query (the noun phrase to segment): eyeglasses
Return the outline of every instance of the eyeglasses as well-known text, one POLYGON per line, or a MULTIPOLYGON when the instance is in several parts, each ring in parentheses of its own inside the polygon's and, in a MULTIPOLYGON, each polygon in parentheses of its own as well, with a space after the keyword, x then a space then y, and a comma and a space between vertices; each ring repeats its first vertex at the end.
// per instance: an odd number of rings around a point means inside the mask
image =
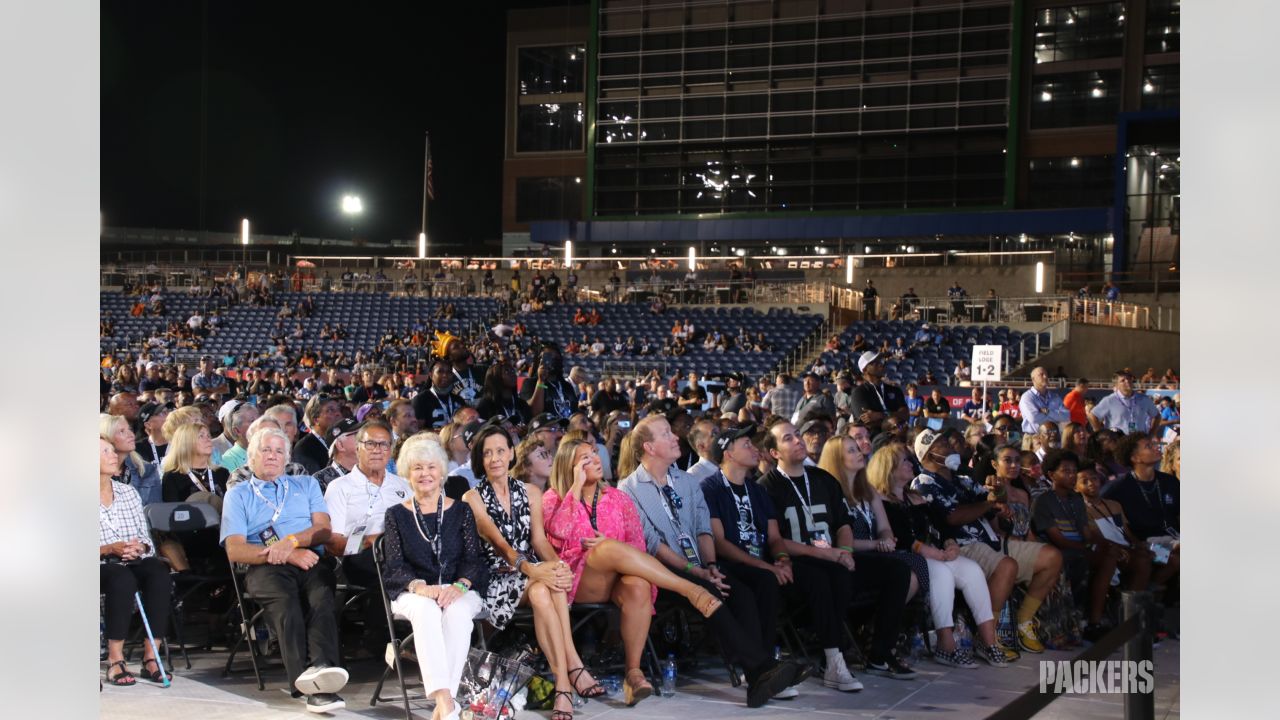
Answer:
POLYGON ((371 441, 367 440, 360 443, 360 444, 369 450, 380 450, 384 451, 389 450, 391 446, 391 442, 387 441, 371 441))

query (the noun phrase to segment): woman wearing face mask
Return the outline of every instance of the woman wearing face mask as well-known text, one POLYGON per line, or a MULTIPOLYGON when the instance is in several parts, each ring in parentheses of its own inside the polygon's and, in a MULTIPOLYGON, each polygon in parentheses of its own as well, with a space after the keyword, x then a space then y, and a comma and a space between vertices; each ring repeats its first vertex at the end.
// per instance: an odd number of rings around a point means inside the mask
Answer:
POLYGON ((559 559, 543 532, 542 493, 537 487, 510 478, 508 469, 512 454, 511 439, 500 426, 488 425, 476 437, 472 451, 472 466, 481 477, 477 486, 464 494, 463 499, 472 508, 490 570, 489 586, 484 599, 490 613, 489 622, 496 630, 503 630, 519 605, 532 605, 539 644, 556 678, 556 697, 552 720, 573 720, 573 690, 583 698, 597 698, 605 693, 584 668, 573 641, 566 592, 571 588, 573 575, 567 564, 559 559))
POLYGON ((949 526, 939 527, 933 523, 924 498, 907 488, 914 476, 914 468, 904 445, 892 444, 874 453, 867 471, 867 481, 885 499, 884 511, 896 540, 896 547, 911 553, 925 564, 929 583, 924 583, 937 635, 937 646, 934 650, 934 659, 941 664, 965 668, 977 667, 967 649, 956 647, 953 616, 955 589, 961 590, 977 625, 979 643, 975 643, 979 657, 997 667, 1007 667, 1010 659, 998 643, 987 581, 981 568, 976 562, 960 555, 960 549, 949 526))

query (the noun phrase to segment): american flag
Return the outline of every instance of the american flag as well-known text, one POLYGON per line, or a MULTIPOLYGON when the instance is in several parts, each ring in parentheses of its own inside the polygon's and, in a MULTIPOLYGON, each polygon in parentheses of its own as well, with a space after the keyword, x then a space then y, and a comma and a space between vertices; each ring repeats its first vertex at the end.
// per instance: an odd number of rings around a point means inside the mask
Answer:
POLYGON ((432 159, 428 156, 426 167, 426 191, 429 199, 434 200, 434 192, 432 172, 433 170, 432 163, 432 159))

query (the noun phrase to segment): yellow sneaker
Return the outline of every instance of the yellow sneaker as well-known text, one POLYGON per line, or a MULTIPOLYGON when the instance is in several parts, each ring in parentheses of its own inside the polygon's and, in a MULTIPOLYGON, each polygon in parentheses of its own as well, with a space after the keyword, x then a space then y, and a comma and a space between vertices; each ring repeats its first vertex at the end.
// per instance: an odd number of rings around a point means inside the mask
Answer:
POLYGON ((1011 663, 1020 659, 1021 656, 1017 649, 1006 646, 1002 640, 999 644, 999 647, 1008 662, 1011 663))
POLYGON ((1018 623, 1017 630, 1019 644, 1024 651, 1037 654, 1044 652, 1044 646, 1038 639, 1034 620, 1029 620, 1018 623))

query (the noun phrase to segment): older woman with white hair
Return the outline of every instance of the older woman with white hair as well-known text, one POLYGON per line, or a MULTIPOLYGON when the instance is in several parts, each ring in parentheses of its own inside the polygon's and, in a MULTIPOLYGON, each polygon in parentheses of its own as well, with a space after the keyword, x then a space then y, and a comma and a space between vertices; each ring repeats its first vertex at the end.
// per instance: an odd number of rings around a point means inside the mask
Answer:
POLYGON ((490 573, 477 532, 475 516, 467 503, 446 498, 442 487, 449 463, 447 454, 435 435, 424 433, 406 440, 397 459, 397 466, 408 481, 414 496, 404 503, 391 506, 386 512, 384 533, 385 543, 383 578, 393 613, 413 624, 416 651, 426 693, 436 701, 432 720, 457 720, 461 709, 454 700, 469 651, 474 619, 484 611, 483 598, 490 573))
POLYGON ((114 449, 123 458, 114 480, 135 488, 144 506, 162 501, 162 482, 158 465, 146 462, 136 450, 136 437, 125 416, 105 414, 100 414, 99 430, 101 438, 111 443, 114 449))

